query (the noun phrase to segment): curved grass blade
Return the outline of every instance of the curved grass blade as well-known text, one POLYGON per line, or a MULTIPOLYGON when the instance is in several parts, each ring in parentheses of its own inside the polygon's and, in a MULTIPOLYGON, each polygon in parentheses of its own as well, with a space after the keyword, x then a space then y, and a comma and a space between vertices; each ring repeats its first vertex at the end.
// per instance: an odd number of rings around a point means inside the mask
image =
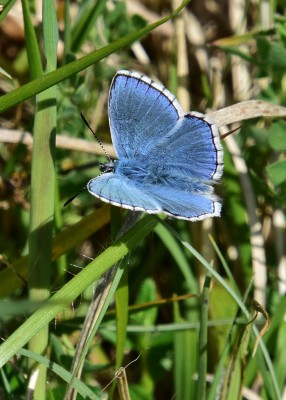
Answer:
POLYGON ((15 354, 38 332, 60 312, 71 303, 78 296, 106 271, 117 262, 121 259, 149 233, 155 226, 158 222, 152 216, 146 215, 120 239, 107 249, 87 266, 52 297, 40 306, 0 347, 0 368, 15 354))
POLYGON ((81 71, 121 49, 128 46, 134 42, 177 15, 187 4, 190 0, 184 0, 178 8, 171 14, 133 33, 129 34, 122 38, 112 43, 81 58, 63 66, 39 78, 34 80, 11 92, 4 95, 0 98, 0 112, 2 112, 33 96, 81 71))

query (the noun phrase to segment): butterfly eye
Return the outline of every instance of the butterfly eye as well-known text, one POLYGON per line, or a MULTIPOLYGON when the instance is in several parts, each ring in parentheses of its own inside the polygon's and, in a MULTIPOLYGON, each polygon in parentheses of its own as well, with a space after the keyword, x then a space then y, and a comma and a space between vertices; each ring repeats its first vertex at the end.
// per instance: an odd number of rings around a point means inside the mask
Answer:
POLYGON ((111 162, 107 163, 101 163, 99 164, 99 168, 102 173, 107 173, 114 172, 114 168, 115 166, 114 162, 111 162))

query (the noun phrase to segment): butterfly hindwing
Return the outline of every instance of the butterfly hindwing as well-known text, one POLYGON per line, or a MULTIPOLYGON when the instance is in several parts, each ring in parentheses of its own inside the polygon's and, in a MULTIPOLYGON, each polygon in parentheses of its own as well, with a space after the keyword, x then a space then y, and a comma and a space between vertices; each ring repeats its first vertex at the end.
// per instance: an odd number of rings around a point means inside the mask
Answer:
POLYGON ((195 191, 189 192, 176 189, 176 188, 152 185, 148 188, 146 188, 148 195, 162 207, 163 213, 180 219, 195 220, 199 220, 211 216, 220 216, 221 205, 217 200, 216 196, 197 193, 195 191))
POLYGON ((179 119, 173 130, 161 138, 161 140, 149 151, 148 160, 153 159, 163 163, 166 159, 169 169, 182 175, 186 174, 191 178, 203 181, 217 180, 222 176, 223 152, 219 139, 219 134, 215 125, 206 117, 202 114, 198 113, 187 113, 179 119))
POLYGON ((119 174, 108 173, 93 179, 88 183, 87 187, 89 192, 104 201, 111 204, 136 211, 144 211, 150 213, 163 213, 180 219, 197 220, 210 216, 218 216, 220 213, 221 205, 214 196, 207 196, 192 192, 186 192, 169 187, 165 187, 161 185, 137 184, 136 186, 129 180, 125 177, 119 174))
POLYGON ((135 211, 145 211, 149 213, 157 213, 163 211, 159 204, 140 188, 137 188, 125 177, 121 175, 112 173, 107 173, 88 181, 87 188, 89 192, 102 200, 108 203, 135 211))

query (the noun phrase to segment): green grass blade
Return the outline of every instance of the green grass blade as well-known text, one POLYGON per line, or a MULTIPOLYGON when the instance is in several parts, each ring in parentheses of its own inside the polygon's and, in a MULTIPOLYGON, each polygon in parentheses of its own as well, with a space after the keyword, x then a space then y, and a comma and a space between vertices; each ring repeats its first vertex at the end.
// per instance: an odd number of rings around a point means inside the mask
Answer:
MULTIPOLYGON (((55 175, 54 164, 56 129, 57 106, 56 102, 57 88, 52 87, 36 96, 36 111, 34 127, 34 135, 31 178, 31 201, 29 247, 29 294, 31 301, 41 303, 50 296, 50 289, 52 242, 54 223, 54 203, 55 175)), ((45 69, 49 72, 56 68, 58 35, 55 5, 43 2, 43 34, 44 52, 47 64, 45 69)), ((44 354, 48 345, 48 323, 38 334, 32 337, 29 343, 29 350, 39 354, 44 354)), ((34 395, 36 399, 44 399, 46 394, 47 369, 44 364, 33 366, 38 372, 34 395)), ((35 70, 39 74, 37 62, 35 70)))
MULTIPOLYGON (((59 377, 68 383, 72 380, 72 375, 65 369, 61 366, 54 362, 52 362, 48 359, 40 355, 25 349, 21 349, 19 352, 21 355, 42 364, 47 368, 48 368, 59 377)), ((74 380, 74 385, 81 396, 92 399, 99 399, 90 388, 81 381, 76 378, 74 380)))
MULTIPOLYGON (((187 248, 202 264, 213 276, 230 294, 233 298, 239 307, 246 318, 249 319, 250 314, 243 301, 233 288, 228 285, 228 284, 208 262, 188 243, 182 240, 175 230, 170 227, 164 220, 160 220, 161 223, 168 228, 177 239, 181 242, 183 246, 187 248)), ((263 354, 269 373, 271 377, 272 387, 271 387, 276 397, 275 398, 279 399, 280 395, 279 387, 273 365, 269 354, 262 339, 259 344, 261 350, 263 354)), ((258 332, 257 328, 253 325, 253 331, 256 337, 258 336, 258 332)))
POLYGON ((116 318, 117 332, 116 355, 116 372, 120 368, 123 358, 125 346, 126 338, 126 331, 128 320, 128 302, 129 298, 128 277, 128 270, 126 267, 123 274, 116 292, 115 298, 116 300, 116 318))
POLYGON ((64 57, 63 62, 66 63, 68 54, 70 53, 71 49, 71 28, 70 9, 70 0, 66 0, 65 2, 64 9, 64 27, 65 25, 64 34, 64 57))
MULTIPOLYGON (((124 271, 124 268, 122 268, 121 262, 118 262, 112 270, 108 271, 112 274, 112 278, 111 283, 103 288, 103 292, 98 295, 104 297, 99 300, 100 305, 96 309, 96 313, 93 312, 92 318, 88 321, 86 327, 90 326, 92 327, 87 329, 83 347, 81 351, 80 356, 76 363, 72 373, 74 379, 80 371, 81 375, 81 369, 90 347, 91 343, 95 336, 101 322, 113 297, 118 286, 124 271)), ((68 399, 75 395, 73 388, 73 378, 68 387, 66 392, 65 399, 68 399)), ((109 281, 109 278, 106 279, 109 281)))
POLYGON ((192 294, 198 293, 198 289, 197 285, 196 280, 191 270, 187 259, 185 255, 175 239, 171 233, 162 225, 158 225, 155 229, 156 234, 157 234, 165 245, 168 250, 172 255, 175 261, 179 267, 185 279, 189 289, 192 294))
POLYGON ((207 382, 206 378, 207 372, 207 352, 208 330, 208 307, 209 295, 211 280, 211 274, 208 273, 206 276, 202 294, 201 299, 200 327, 199 331, 198 364, 198 371, 197 394, 197 398, 201 400, 206 400, 206 388, 207 382))
POLYGON ((121 239, 117 241, 87 266, 75 277, 70 281, 52 297, 41 306, 0 346, 0 367, 4 365, 9 359, 48 323, 54 318, 78 296, 106 271, 122 258, 148 234, 155 226, 157 222, 152 216, 144 216, 141 220, 124 235, 121 239))
POLYGON ((84 3, 80 10, 80 14, 74 27, 72 33, 72 42, 71 44, 72 52, 77 52, 86 39, 88 34, 89 34, 90 30, 95 23, 97 18, 101 15, 104 9, 107 0, 100 0, 95 3, 91 1, 84 3))
POLYGON ((56 69, 57 63, 57 49, 59 37, 57 22, 56 11, 55 7, 53 7, 45 2, 43 4, 43 24, 44 52, 46 59, 46 72, 50 72, 56 69))
MULTIPOLYGON (((197 369, 197 356, 198 334, 198 330, 190 330, 177 331, 174 335, 174 374, 176 398, 179 400, 190 399, 195 398, 195 383, 193 376, 197 369)), ((174 304, 174 317, 175 325, 183 321, 179 313, 179 309, 178 304, 174 304)))
POLYGON ((185 7, 189 0, 185 0, 181 4, 172 14, 161 19, 133 33, 129 34, 113 43, 91 53, 77 60, 63 66, 55 71, 48 73, 40 78, 34 80, 11 92, 4 95, 0 98, 0 113, 41 92, 71 76, 83 70, 113 53, 130 45, 170 19, 173 18, 185 7))
POLYGON ((25 27, 25 39, 28 59, 29 65, 29 71, 31 79, 35 79, 42 76, 43 70, 41 60, 41 56, 38 44, 39 43, 37 39, 34 27, 32 23, 32 20, 29 8, 28 0, 22 0, 22 5, 23 15, 25 27))
POLYGON ((233 276, 223 255, 215 242, 211 236, 210 235, 210 240, 214 248, 216 253, 218 256, 227 275, 228 279, 230 282, 232 286, 238 295, 240 292, 236 282, 233 276))
MULTIPOLYGON (((125 260, 121 260, 103 275, 98 287, 94 294, 83 325, 81 336, 78 342, 71 369, 73 376, 80 378, 82 371, 82 367, 92 340, 93 340, 104 316, 124 273, 126 261, 125 260), (97 290, 100 286, 100 291, 97 290)), ((118 211, 115 207, 114 217, 113 221, 117 222, 112 224, 113 237, 119 238, 135 224, 141 218, 141 213, 129 212, 121 228, 115 233, 117 223, 121 219, 118 211)), ((70 384, 66 391, 65 398, 66 399, 77 396, 75 390, 70 384)), ((125 322, 124 333, 124 337, 126 337, 126 328, 127 322, 125 322)), ((128 308, 126 304, 126 313, 128 308)))
POLYGON ((2 6, 3 4, 3 10, 0 14, 0 23, 1 23, 9 12, 12 7, 13 7, 16 2, 16 0, 2 0, 1 3, 2 6))
MULTIPOLYGON (((110 221, 110 205, 105 205, 80 220, 80 221, 61 232, 53 239, 52 256, 52 261, 56 261, 60 257, 73 249, 104 226, 110 221)), ((9 296, 17 289, 23 286, 26 282, 28 274, 28 256, 25 256, 15 261, 15 263, 8 268, 3 269, 0 273, 0 297, 3 298, 9 296)))

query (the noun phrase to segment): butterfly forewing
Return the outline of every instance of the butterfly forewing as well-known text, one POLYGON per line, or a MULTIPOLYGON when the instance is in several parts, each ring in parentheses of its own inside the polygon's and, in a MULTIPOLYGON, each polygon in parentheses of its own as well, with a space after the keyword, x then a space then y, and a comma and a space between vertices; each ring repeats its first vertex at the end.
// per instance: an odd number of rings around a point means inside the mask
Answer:
POLYGON ((114 78, 111 85, 109 100, 109 118, 113 144, 116 152, 119 158, 123 157, 130 158, 140 156, 143 150, 148 154, 148 147, 152 148, 158 140, 175 126, 179 117, 183 112, 174 95, 161 85, 157 84, 150 79, 136 72, 131 73, 127 71, 119 71, 114 78))

